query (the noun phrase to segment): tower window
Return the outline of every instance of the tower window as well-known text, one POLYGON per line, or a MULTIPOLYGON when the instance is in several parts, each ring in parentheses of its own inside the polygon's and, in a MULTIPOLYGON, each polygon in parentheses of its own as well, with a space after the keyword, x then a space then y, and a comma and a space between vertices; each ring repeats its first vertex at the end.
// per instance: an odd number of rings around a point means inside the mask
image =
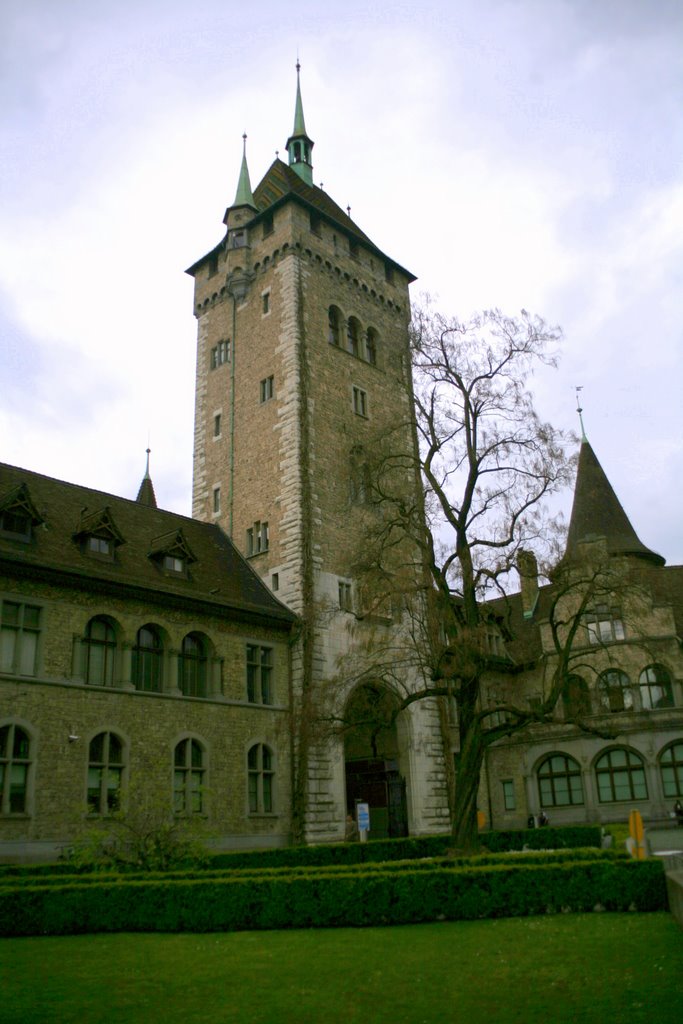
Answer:
POLYGON ((321 228, 321 219, 319 215, 315 213, 311 212, 310 215, 310 232, 317 236, 320 237, 322 233, 321 228))
POLYGON ((220 413, 214 414, 214 424, 213 435, 215 439, 221 436, 221 422, 222 418, 220 413))
POLYGON ((585 619, 589 644, 601 644, 624 639, 625 633, 620 609, 606 605, 598 605, 593 610, 586 613, 585 619))
POLYGON ((231 361, 231 341, 228 339, 219 342, 218 345, 211 349, 210 360, 210 369, 215 369, 222 365, 231 361))
POLYGON ((247 698, 250 703, 271 704, 273 699, 272 686, 273 662, 273 649, 269 647, 264 647, 253 645, 247 645, 246 649, 247 671, 247 698))
POLYGON ((378 336, 376 330, 373 328, 368 328, 366 335, 366 340, 365 353, 367 362, 373 365, 376 365, 377 359, 377 340, 378 336))
POLYGON ((339 347, 341 342, 341 322, 342 320, 340 310, 335 306, 330 306, 328 312, 328 340, 330 344, 339 347))
POLYGON ((209 257, 208 266, 208 276, 211 277, 217 273, 218 267, 218 258, 217 254, 214 254, 209 257))
POLYGON ((352 258, 357 259, 359 255, 359 249, 357 241, 353 238, 349 238, 349 252, 352 258))
POLYGON ((361 329, 358 320, 354 317, 350 317, 347 326, 347 343, 348 351, 353 355, 358 357, 360 353, 360 339, 361 329))
POLYGON ((263 238, 265 238, 269 235, 273 233, 274 227, 274 219, 272 214, 265 214, 263 221, 263 238))
POLYGON ((246 553, 248 557, 260 554, 269 550, 269 527, 267 522, 256 521, 253 526, 247 529, 246 546, 246 553))
POLYGON ((385 263, 385 278, 388 283, 393 283, 394 279, 394 272, 393 268, 389 263, 385 263))
POLYGON ((270 400, 274 397, 274 378, 272 375, 260 381, 260 402, 263 403, 270 400))
POLYGON ((220 486, 213 487, 213 513, 216 514, 220 513, 221 505, 221 493, 220 486))
POLYGON ((362 389, 354 385, 352 390, 353 408, 355 414, 362 417, 367 418, 368 414, 368 408, 367 393, 362 389))
POLYGON ((348 612, 353 612, 353 603, 352 584, 346 581, 340 580, 338 582, 338 597, 339 609, 348 612))
POLYGON ((266 291, 261 295, 262 301, 262 314, 267 315, 270 311, 270 291, 266 291))

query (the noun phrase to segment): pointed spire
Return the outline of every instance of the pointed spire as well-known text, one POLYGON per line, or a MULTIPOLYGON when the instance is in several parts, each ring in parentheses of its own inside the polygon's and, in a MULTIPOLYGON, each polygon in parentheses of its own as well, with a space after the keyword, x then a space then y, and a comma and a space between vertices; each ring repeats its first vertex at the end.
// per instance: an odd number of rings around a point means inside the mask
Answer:
POLYGON ((305 124, 300 84, 300 64, 297 58, 296 68, 297 74, 297 85, 293 133, 287 141, 287 148, 289 159, 289 164, 304 182, 309 185, 313 184, 311 155, 314 143, 307 134, 305 124))
POLYGON ((146 470, 137 495, 136 501, 149 507, 157 508, 157 504, 153 485, 150 474, 150 458, 151 449, 147 447, 146 452, 147 459, 146 462, 146 470))
POLYGON ((634 556, 659 566, 665 565, 665 559, 645 546, 638 537, 615 493, 590 444, 584 437, 581 446, 574 492, 574 496, 565 553, 562 561, 573 561, 578 554, 578 547, 581 542, 602 538, 606 541, 608 553, 613 556, 634 556))
POLYGON ((243 151, 242 160, 238 184, 235 199, 233 203, 233 207, 240 206, 249 206, 256 210, 255 203, 251 187, 246 155, 246 144, 247 136, 245 132, 242 137, 243 139, 243 151))

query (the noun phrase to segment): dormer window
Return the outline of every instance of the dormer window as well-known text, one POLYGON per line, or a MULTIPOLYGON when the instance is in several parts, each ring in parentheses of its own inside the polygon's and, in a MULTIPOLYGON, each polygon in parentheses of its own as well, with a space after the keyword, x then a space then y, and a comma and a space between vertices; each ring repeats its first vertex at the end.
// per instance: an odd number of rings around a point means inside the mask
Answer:
POLYGON ((113 548, 112 541, 108 538, 97 536, 89 536, 87 539, 87 549, 89 553, 105 556, 110 556, 113 552, 113 548))
POLYGON ((73 538, 80 546, 83 553, 88 556, 103 559, 114 559, 117 547, 124 543, 124 539, 117 527, 109 510, 107 507, 89 513, 87 509, 82 509, 80 525, 73 538))
POLYGON ((163 568, 167 571, 177 573, 183 573, 185 570, 185 563, 183 559, 179 557, 168 555, 163 556, 163 568))
POLYGON ((27 486, 22 483, 0 498, 0 536, 10 539, 26 543, 31 540, 35 527, 41 525, 44 520, 38 513, 31 499, 27 486))
POLYGON ((150 559, 155 562, 161 571, 169 575, 187 577, 190 564, 196 560, 181 530, 176 530, 164 535, 153 540, 151 550, 149 554, 150 559))

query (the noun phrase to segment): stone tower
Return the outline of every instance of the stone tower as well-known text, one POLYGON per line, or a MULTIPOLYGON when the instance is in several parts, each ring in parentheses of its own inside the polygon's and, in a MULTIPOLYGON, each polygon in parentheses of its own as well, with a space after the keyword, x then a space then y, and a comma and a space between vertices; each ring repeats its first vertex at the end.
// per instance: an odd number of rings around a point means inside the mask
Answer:
MULTIPOLYGON (((194 311, 198 321, 193 494, 193 516, 219 523, 278 597, 302 618, 301 638, 293 654, 294 699, 304 700, 316 682, 334 676, 336 660, 353 646, 359 600, 351 570, 352 553, 362 541, 363 507, 369 498, 363 453, 385 424, 399 418, 409 423, 408 341, 410 273, 383 253, 323 190, 312 183, 312 142, 305 127, 298 66, 294 127, 287 143, 288 164, 277 158, 253 192, 244 150, 235 199, 223 218, 227 230, 218 245, 187 270, 195 279, 194 311)), ((308 839, 337 839, 343 831, 348 802, 362 797, 363 784, 350 781, 348 760, 391 794, 394 810, 376 811, 374 832, 433 831, 446 825, 443 768, 437 710, 426 706, 410 713, 393 747, 366 757, 357 749, 353 758, 342 742, 310 743, 300 750, 303 832, 308 839), (388 823, 394 811, 403 821, 388 823)))

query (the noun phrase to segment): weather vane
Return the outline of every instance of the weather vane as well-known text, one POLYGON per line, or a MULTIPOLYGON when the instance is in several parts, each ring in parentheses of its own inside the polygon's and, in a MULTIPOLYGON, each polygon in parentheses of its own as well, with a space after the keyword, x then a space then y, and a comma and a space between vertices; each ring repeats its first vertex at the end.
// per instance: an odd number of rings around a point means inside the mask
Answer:
POLYGON ((575 386, 577 409, 579 416, 581 427, 582 440, 587 440, 582 415, 583 409, 580 403, 580 393, 583 389, 583 386, 575 386))

